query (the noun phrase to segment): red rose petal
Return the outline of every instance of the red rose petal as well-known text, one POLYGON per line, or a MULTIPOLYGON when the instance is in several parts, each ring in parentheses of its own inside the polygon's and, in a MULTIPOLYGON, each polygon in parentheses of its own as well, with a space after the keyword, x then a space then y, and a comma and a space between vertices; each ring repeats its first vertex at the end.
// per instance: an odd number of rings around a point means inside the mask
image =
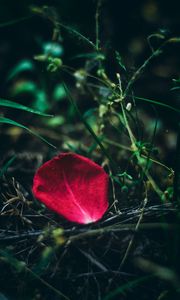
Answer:
POLYGON ((34 178, 33 188, 33 192, 36 198, 43 203, 50 209, 61 215, 70 221, 83 224, 95 222, 102 218, 108 207, 108 176, 102 167, 101 167, 86 157, 72 153, 63 153, 42 165, 37 171, 34 178))

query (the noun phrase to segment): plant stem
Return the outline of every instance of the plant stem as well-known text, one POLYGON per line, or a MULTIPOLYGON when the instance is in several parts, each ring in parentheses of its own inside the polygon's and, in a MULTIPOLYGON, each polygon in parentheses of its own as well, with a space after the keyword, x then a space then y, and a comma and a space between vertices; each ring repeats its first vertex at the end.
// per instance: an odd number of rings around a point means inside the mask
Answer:
POLYGON ((151 185, 160 198, 162 198, 163 194, 163 193, 155 182, 151 175, 149 173, 145 165, 145 168, 144 165, 144 161, 141 156, 140 156, 138 147, 136 146, 137 142, 135 137, 134 136, 130 127, 129 124, 122 101, 120 103, 122 111, 125 124, 126 127, 129 134, 129 135, 131 142, 131 146, 133 151, 142 170, 148 179, 150 181, 151 185))
POLYGON ((98 0, 97 4, 95 17, 96 27, 96 49, 98 52, 99 48, 99 42, 100 44, 99 37, 99 23, 100 9, 102 4, 102 0, 98 0))
POLYGON ((174 183, 174 202, 178 204, 179 208, 180 206, 180 122, 178 125, 178 133, 177 140, 176 153, 175 166, 174 183))
POLYGON ((114 172, 115 172, 120 168, 117 168, 116 164, 103 145, 98 137, 90 126, 83 117, 78 107, 72 98, 68 90, 67 86, 63 83, 65 89, 68 97, 68 99, 76 111, 86 128, 90 133, 94 139, 95 141, 99 146, 104 155, 107 157, 112 167, 113 171, 114 172))

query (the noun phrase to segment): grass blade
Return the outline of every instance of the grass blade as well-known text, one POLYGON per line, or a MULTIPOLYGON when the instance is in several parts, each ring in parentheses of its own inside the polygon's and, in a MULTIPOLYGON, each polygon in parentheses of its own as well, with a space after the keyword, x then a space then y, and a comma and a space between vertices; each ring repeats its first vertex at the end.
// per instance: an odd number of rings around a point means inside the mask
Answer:
POLYGON ((178 129, 177 143, 176 150, 175 166, 174 181, 174 202, 178 204, 178 205, 180 209, 180 124, 179 122, 178 129))
POLYGON ((53 117, 54 116, 49 114, 43 113, 39 111, 23 105, 15 102, 13 101, 2 99, 0 97, 0 106, 9 107, 11 108, 23 110, 31 113, 43 116, 49 117, 53 117))
POLYGON ((141 97, 134 96, 134 98, 141 101, 148 102, 152 104, 158 105, 163 107, 167 109, 169 109, 178 113, 180 113, 180 110, 169 105, 161 102, 145 98, 141 97))
POLYGON ((52 144, 49 142, 44 138, 38 134, 34 131, 23 125, 11 119, 6 118, 2 117, 0 117, 0 123, 8 124, 11 125, 19 127, 26 130, 27 131, 33 135, 37 137, 47 144, 55 149, 57 148, 52 144))
POLYGON ((9 159, 5 165, 1 168, 0 173, 0 179, 2 177, 9 167, 13 162, 16 158, 16 155, 13 156, 13 157, 9 159))
POLYGON ((31 16, 27 16, 25 17, 20 18, 16 19, 13 19, 13 20, 2 23, 0 23, 0 28, 1 28, 14 25, 21 22, 25 21, 33 17, 31 16))
POLYGON ((146 275, 148 276, 144 276, 129 282, 119 287, 113 291, 111 292, 106 296, 102 299, 105 300, 116 299, 118 298, 114 298, 117 296, 121 294, 122 294, 130 289, 132 289, 134 287, 138 286, 139 284, 144 282, 148 280, 152 277, 154 277, 154 275, 146 275))

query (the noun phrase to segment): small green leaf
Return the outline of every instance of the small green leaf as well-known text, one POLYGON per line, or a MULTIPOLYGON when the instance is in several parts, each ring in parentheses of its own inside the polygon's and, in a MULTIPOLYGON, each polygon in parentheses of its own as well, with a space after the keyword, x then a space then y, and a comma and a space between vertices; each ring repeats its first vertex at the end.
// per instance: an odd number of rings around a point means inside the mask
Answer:
POLYGON ((55 127, 63 125, 65 121, 65 118, 64 117, 59 115, 60 116, 56 116, 52 118, 45 121, 46 124, 51 127, 55 127))
POLYGON ((19 73, 28 71, 32 71, 34 70, 34 66, 32 62, 29 60, 23 60, 20 62, 12 69, 7 78, 8 81, 11 80, 19 74, 19 73))
POLYGON ((117 174, 118 177, 122 177, 126 178, 130 180, 133 180, 133 177, 126 172, 121 173, 117 174))
POLYGON ((72 141, 70 142, 65 143, 69 150, 73 152, 78 153, 79 151, 79 145, 76 144, 76 143, 72 141))
POLYGON ((66 92, 63 85, 62 84, 58 84, 58 86, 57 84, 53 92, 53 99, 58 102, 59 101, 60 101, 66 97, 66 92))
POLYGON ((174 79, 176 78, 172 79, 174 85, 175 86, 170 89, 171 91, 178 90, 180 89, 180 78, 176 79, 174 79))
POLYGON ((127 194, 129 190, 128 186, 127 185, 123 185, 121 189, 121 192, 125 194, 127 194))
POLYGON ((176 79, 175 78, 171 80, 175 83, 180 83, 180 78, 176 79))
POLYGON ((168 42, 169 43, 179 43, 180 41, 180 37, 173 37, 169 39, 168 42))
POLYGON ((37 88, 36 84, 34 82, 30 81, 20 81, 22 82, 17 82, 13 87, 11 91, 11 94, 13 97, 18 96, 21 94, 25 94, 26 93, 35 95, 37 88))
POLYGON ((62 65, 62 60, 59 58, 48 57, 48 62, 47 71, 52 72, 56 72, 62 65))
POLYGON ((41 257, 38 262, 39 263, 35 264, 33 268, 32 269, 32 270, 35 274, 39 276, 43 274, 47 268, 48 266, 51 262, 53 258, 54 253, 54 249, 53 248, 49 246, 50 247, 46 247, 43 251, 41 257))
POLYGON ((116 59, 121 68, 125 71, 126 71, 126 68, 122 60, 122 58, 119 53, 118 51, 115 52, 116 56, 116 59))
POLYGON ((15 268, 18 273, 22 272, 22 270, 23 272, 26 266, 25 262, 19 260, 12 256, 10 252, 9 251, 5 251, 0 249, 0 260, 1 260, 9 264, 15 268))
POLYGON ((36 98, 33 104, 33 106, 36 110, 42 112, 40 113, 44 114, 44 112, 50 108, 50 105, 49 105, 46 93, 42 90, 38 90, 36 93, 36 98))
POLYGON ((178 87, 174 87, 170 89, 171 91, 178 90, 180 89, 180 86, 176 86, 178 87))
POLYGON ((43 46, 43 51, 45 55, 49 55, 53 57, 58 57, 62 56, 63 52, 63 48, 62 45, 58 44, 60 43, 52 42, 47 42, 49 43, 45 43, 43 46))

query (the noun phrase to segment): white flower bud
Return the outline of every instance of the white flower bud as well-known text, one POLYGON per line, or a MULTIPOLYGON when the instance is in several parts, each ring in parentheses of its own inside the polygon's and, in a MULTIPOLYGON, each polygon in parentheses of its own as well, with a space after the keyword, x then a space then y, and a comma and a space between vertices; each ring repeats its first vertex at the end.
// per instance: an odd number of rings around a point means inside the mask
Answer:
POLYGON ((132 103, 128 102, 130 103, 127 103, 126 108, 127 111, 130 111, 132 108, 132 103))

